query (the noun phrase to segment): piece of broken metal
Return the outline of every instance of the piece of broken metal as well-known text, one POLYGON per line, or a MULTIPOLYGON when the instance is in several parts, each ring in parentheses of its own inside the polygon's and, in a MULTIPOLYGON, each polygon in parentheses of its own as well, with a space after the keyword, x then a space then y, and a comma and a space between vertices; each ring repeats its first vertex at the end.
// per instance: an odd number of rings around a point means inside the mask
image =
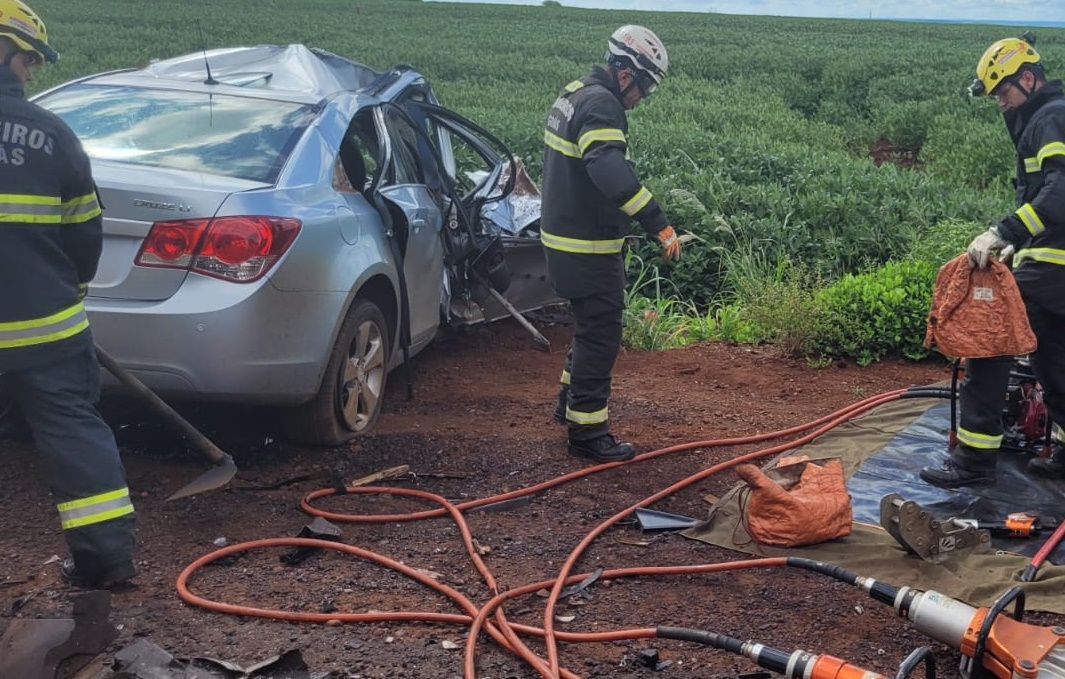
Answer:
POLYGON ((572 596, 579 594, 584 598, 591 599, 591 594, 585 590, 602 576, 603 568, 598 568, 579 582, 562 589, 559 595, 559 600, 566 599, 572 596))
POLYGON ((649 648, 640 650, 637 657, 640 665, 647 667, 655 671, 659 671, 663 670, 672 664, 673 660, 665 660, 663 661, 659 659, 659 653, 657 649, 649 648))
POLYGON ((700 521, 691 517, 638 507, 635 511, 636 518, 643 530, 680 530, 698 525, 700 521))
POLYGON ((529 505, 532 499, 527 495, 512 498, 475 507, 471 511, 477 513, 484 513, 504 511, 529 505))
POLYGON ((18 677, 22 679, 53 679, 61 665, 66 673, 74 673, 88 664, 118 637, 118 630, 109 622, 111 591, 97 590, 76 595, 73 599, 73 619, 15 619, 9 625, 0 643, 0 677, 18 677))
POLYGON ((228 661, 206 657, 191 658, 186 662, 177 659, 165 650, 146 640, 141 639, 117 652, 114 657, 116 670, 120 672, 120 676, 132 679, 186 679, 193 677, 200 679, 329 679, 331 672, 311 674, 299 650, 289 650, 258 663, 244 667, 228 661))
MULTIPOLYGON (((315 517, 312 522, 301 529, 296 537, 338 542, 342 542, 342 532, 336 525, 321 517, 315 517)), ((278 557, 282 562, 288 565, 297 565, 319 550, 319 547, 300 546, 278 557)))

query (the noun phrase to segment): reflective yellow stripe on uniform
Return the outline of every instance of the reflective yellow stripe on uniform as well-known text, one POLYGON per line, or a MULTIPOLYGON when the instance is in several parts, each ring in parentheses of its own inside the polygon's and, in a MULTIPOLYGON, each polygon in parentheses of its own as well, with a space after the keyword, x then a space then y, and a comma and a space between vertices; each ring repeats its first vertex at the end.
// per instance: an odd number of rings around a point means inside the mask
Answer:
POLYGON ((624 238, 605 240, 587 240, 570 238, 558 236, 541 231, 541 241, 545 247, 561 251, 582 254, 615 254, 621 252, 624 244, 624 238))
POLYGON ((67 224, 76 224, 85 222, 98 216, 102 213, 95 193, 91 193, 65 201, 62 205, 62 223, 67 224))
POLYGON ((642 186, 637 193, 625 203, 621 206, 621 210, 630 217, 635 215, 652 200, 652 195, 648 189, 642 186))
POLYGON ((545 145, 569 157, 580 158, 581 154, 577 145, 549 131, 545 130, 544 140, 545 145))
POLYGON ((572 93, 582 88, 586 85, 579 80, 575 80, 565 86, 565 91, 572 93))
POLYGON ((0 222, 17 222, 39 224, 60 224, 63 220, 63 207, 59 197, 18 194, 0 194, 0 222))
POLYGON ((593 144, 599 142, 609 142, 614 141, 623 143, 627 143, 626 138, 622 130, 615 128, 601 128, 603 129, 592 130, 585 133, 580 137, 577 144, 582 155, 587 152, 589 147, 593 144))
POLYGON ((1039 167, 1041 168, 1047 158, 1053 156, 1065 156, 1065 143, 1059 141, 1055 141, 1048 144, 1041 148, 1037 154, 1037 162, 1039 167))
POLYGON ((96 524, 133 513, 134 509, 129 496, 129 488, 124 488, 81 499, 57 504, 62 526, 64 530, 96 524))
POLYGON ((59 312, 43 318, 3 323, 0 323, 0 349, 42 344, 57 341, 77 334, 89 326, 89 322, 83 302, 79 302, 59 312))
POLYGON ((1059 265, 1065 265, 1065 250, 1050 248, 1026 248, 1017 252, 1014 257, 1014 266, 1018 265, 1023 261, 1027 259, 1059 265))
POLYGON ((608 409, 606 408, 592 412, 580 412, 567 407, 566 412, 566 418, 568 422, 585 425, 599 424, 608 421, 608 409))
POLYGON ((963 444, 972 448, 982 450, 993 450, 999 448, 1003 439, 1003 435, 994 436, 972 432, 958 426, 957 435, 958 441, 963 444))
POLYGON ((1033 236, 1038 235, 1045 231, 1045 226, 1035 210, 1028 202, 1017 209, 1015 213, 1028 230, 1033 236))
POLYGON ((560 380, 561 384, 566 386, 570 385, 571 375, 569 371, 564 369, 561 376, 560 380))

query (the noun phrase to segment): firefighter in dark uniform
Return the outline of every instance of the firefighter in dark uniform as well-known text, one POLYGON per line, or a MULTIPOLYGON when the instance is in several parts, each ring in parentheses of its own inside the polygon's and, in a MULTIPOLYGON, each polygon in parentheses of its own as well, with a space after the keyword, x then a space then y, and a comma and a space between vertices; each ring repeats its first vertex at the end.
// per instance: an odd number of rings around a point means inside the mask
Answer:
POLYGON ((100 388, 100 371, 83 299, 96 270, 102 246, 102 219, 88 158, 74 134, 57 116, 24 99, 24 89, 37 65, 55 62, 59 56, 49 45, 45 25, 31 9, 17 0, 0 0, 0 187, 0 370, 5 388, 19 406, 44 461, 70 556, 61 566, 62 577, 78 587, 111 587, 133 577, 134 512, 113 433, 95 407, 100 388))
POLYGON ((570 301, 575 319, 574 339, 565 361, 554 419, 568 425, 568 452, 602 463, 630 459, 635 450, 611 434, 607 406, 611 385, 611 373, 621 344, 625 287, 624 240, 634 218, 652 238, 658 239, 666 259, 679 260, 681 245, 664 212, 637 177, 628 158, 626 111, 655 91, 668 70, 667 52, 658 37, 646 28, 630 25, 621 27, 609 37, 605 66, 595 66, 590 74, 566 86, 552 106, 546 122, 542 188, 541 236, 552 286, 560 296, 570 301))
MULTIPOLYGON (((1033 372, 1041 385, 1049 417, 1056 424, 1065 424, 1065 219, 1065 94, 1060 80, 1047 81, 1039 56, 1028 39, 1009 38, 994 43, 981 57, 970 93, 995 96, 1016 150, 1016 210, 974 239, 967 250, 971 266, 983 268, 994 254, 1005 260, 1012 254, 1014 272, 1038 346, 1031 358, 1033 372)), ((994 483, 997 451, 1003 440, 1002 415, 1013 357, 966 360, 965 376, 960 387, 960 417, 956 445, 942 468, 924 468, 919 475, 928 483, 947 488, 994 483)), ((1030 460, 1027 471, 1040 476, 1065 479, 1065 442, 1057 426, 1051 457, 1030 460)))

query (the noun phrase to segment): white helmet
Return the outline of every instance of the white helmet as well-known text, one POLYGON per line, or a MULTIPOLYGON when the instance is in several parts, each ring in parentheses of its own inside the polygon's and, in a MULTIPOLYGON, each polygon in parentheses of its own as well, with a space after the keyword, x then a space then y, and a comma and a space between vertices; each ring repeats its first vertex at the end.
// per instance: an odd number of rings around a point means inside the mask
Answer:
POLYGON ((626 25, 617 29, 609 38, 607 60, 612 61, 616 58, 624 58, 634 67, 650 76, 659 85, 667 73, 669 60, 665 47, 657 36, 649 29, 636 25, 626 25))

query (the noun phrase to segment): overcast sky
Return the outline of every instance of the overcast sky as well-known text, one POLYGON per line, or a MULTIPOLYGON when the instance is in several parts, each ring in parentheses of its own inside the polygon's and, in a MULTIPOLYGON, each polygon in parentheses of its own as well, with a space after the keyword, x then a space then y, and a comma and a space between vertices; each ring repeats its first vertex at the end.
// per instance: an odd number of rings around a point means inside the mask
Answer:
MULTIPOLYGON (((664 0, 560 0, 562 6, 604 9, 710 12, 737 14, 839 18, 918 19, 1004 23, 1065 24, 1065 0, 664 0)), ((542 5, 542 0, 491 0, 498 4, 542 5)), ((447 0, 463 2, 482 2, 485 0, 447 0)))

